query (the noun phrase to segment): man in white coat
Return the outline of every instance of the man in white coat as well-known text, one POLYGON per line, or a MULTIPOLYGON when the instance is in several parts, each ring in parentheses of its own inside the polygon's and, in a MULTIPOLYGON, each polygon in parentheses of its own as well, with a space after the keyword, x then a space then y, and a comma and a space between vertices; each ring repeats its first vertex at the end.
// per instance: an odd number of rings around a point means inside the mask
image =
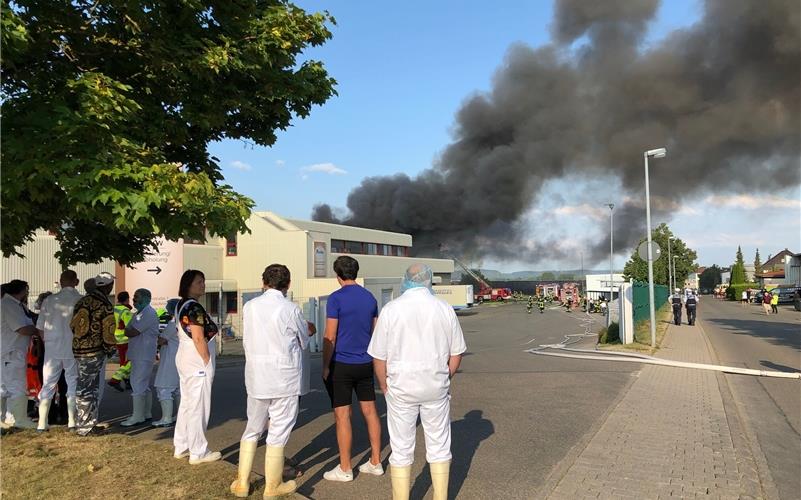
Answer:
POLYGON ((423 264, 413 264, 406 271, 402 287, 402 295, 384 306, 380 314, 367 352, 374 358, 375 373, 387 404, 387 418, 391 450, 389 461, 394 500, 409 500, 410 472, 414 457, 416 422, 419 415, 424 431, 427 460, 430 466, 434 500, 447 500, 451 456, 450 397, 450 380, 457 371, 466 348, 463 333, 452 307, 434 296, 431 290, 433 275, 431 268, 423 264))
POLYGON ((70 325, 75 305, 83 296, 75 288, 80 282, 74 270, 65 270, 60 277, 61 290, 50 296, 43 302, 36 325, 44 342, 45 349, 43 371, 43 385, 38 395, 39 401, 39 418, 37 431, 46 431, 49 411, 62 370, 64 371, 67 388, 68 429, 75 430, 76 395, 78 375, 78 367, 72 349, 73 333, 70 325))
POLYGON ((18 428, 29 429, 35 428, 36 424, 27 417, 26 355, 32 335, 37 334, 37 330, 27 313, 26 307, 29 290, 27 282, 20 280, 13 280, 3 286, 5 293, 0 301, 2 306, 0 313, 0 348, 2 356, 2 368, 0 372, 0 426, 5 429, 13 425, 2 420, 6 417, 6 402, 8 402, 8 409, 14 419, 13 426, 18 428))
POLYGON ((119 425, 126 427, 133 426, 152 419, 152 396, 150 386, 150 379, 154 365, 159 333, 159 322, 155 310, 150 306, 151 294, 148 289, 138 289, 134 294, 133 301, 136 312, 125 328, 125 336, 129 338, 127 357, 132 362, 131 377, 133 414, 119 425))
POLYGON ((290 271, 285 265, 273 264, 266 268, 262 276, 265 293, 247 302, 243 308, 243 345, 246 359, 245 376, 248 422, 240 443, 238 476, 229 489, 236 497, 247 497, 249 493, 249 480, 258 440, 269 422, 269 429, 266 442, 264 498, 275 498, 292 493, 297 489, 295 481, 282 482, 284 459, 284 448, 297 419, 299 399, 302 391, 302 351, 307 347, 310 325, 304 320, 300 308, 285 297, 290 284, 290 271))

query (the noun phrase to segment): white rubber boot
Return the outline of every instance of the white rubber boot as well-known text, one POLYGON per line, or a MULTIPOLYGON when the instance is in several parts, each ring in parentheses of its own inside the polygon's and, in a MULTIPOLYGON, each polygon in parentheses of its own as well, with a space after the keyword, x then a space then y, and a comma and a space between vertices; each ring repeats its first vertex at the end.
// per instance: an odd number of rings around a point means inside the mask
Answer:
POLYGON ((250 485, 249 481, 253 463, 258 443, 257 441, 248 441, 242 440, 240 444, 239 454, 238 473, 237 479, 230 485, 230 490, 236 497, 245 498, 249 495, 249 491, 250 485))
POLYGON ((43 432, 48 430, 48 424, 47 426, 49 412, 52 400, 50 399, 42 399, 39 403, 39 410, 38 408, 39 417, 38 421, 37 432, 43 432))
POLYGON ((143 396, 144 400, 144 411, 143 415, 145 420, 152 420, 152 392, 148 392, 143 396))
POLYGON ((121 422, 120 425, 124 427, 128 427, 136 425, 145 422, 144 411, 145 400, 145 396, 132 396, 133 412, 129 417, 129 418, 121 422))
POLYGON ((12 398, 9 403, 10 409, 15 421, 13 425, 17 428, 24 429, 34 429, 38 426, 27 415, 27 406, 28 400, 27 396, 19 396, 21 397, 12 398))
POLYGON ((277 499, 281 497, 295 492, 297 488, 296 482, 292 480, 283 483, 284 447, 267 446, 265 460, 265 489, 263 495, 263 499, 277 499))
POLYGON ((68 430, 73 431, 76 429, 76 419, 75 421, 77 407, 76 398, 73 396, 67 398, 68 420, 68 430))
POLYGON ((433 500, 447 500, 448 496, 449 471, 451 461, 446 462, 432 463, 429 464, 433 490, 433 500))
POLYGON ((393 500, 409 500, 410 490, 410 483, 411 465, 401 467, 390 465, 390 472, 392 488, 392 496, 393 500))
POLYGON ((0 428, 4 430, 11 428, 11 425, 5 422, 6 418, 7 402, 8 398, 2 397, 0 400, 0 428))
POLYGON ((168 427, 173 425, 175 421, 173 417, 173 400, 173 399, 160 401, 161 409, 162 413, 161 415, 161 419, 151 423, 155 427, 168 427))

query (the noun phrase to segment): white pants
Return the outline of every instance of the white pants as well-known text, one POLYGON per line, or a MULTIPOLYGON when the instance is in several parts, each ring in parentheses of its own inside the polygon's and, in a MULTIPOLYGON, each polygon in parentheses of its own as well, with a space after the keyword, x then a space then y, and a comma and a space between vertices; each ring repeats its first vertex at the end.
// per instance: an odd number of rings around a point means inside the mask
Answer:
POLYGON ((38 395, 39 400, 46 399, 52 399, 55 393, 62 369, 65 373, 65 378, 67 385, 67 397, 75 397, 77 388, 78 370, 77 362, 73 359, 49 359, 46 355, 43 367, 43 382, 42 387, 38 395))
POLYGON ((132 396, 144 396, 150 394, 150 380, 153 368, 154 361, 150 360, 131 360, 131 373, 130 380, 132 392, 132 396))
POLYGON ((416 435, 416 422, 419 415, 424 431, 426 450, 426 460, 430 463, 444 462, 451 460, 450 396, 437 401, 410 404, 397 401, 391 395, 391 390, 385 396, 387 407, 387 421, 390 439, 391 452, 389 463, 394 466, 401 467, 413 464, 416 435))
POLYGON ((25 353, 21 351, 12 351, 2 356, 2 365, 0 369, 0 397, 5 398, 13 398, 27 396, 26 362, 25 353))
POLYGON ((247 396, 247 413, 248 419, 246 427, 241 439, 243 441, 257 441, 267 426, 267 422, 269 418, 269 428, 266 442, 267 446, 285 447, 287 443, 291 432, 296 422, 299 409, 299 396, 268 399, 258 399, 247 396))
MULTIPOLYGON (((181 402, 178 410, 174 434, 174 445, 176 453, 183 453, 188 449, 192 457, 203 457, 208 451, 208 443, 205 436, 211 409, 211 394, 215 368, 213 361, 201 369, 197 369, 202 363, 199 355, 195 352, 184 353, 188 359, 185 363, 177 363, 180 379, 181 402)), ((195 350, 191 342, 186 350, 195 350)))

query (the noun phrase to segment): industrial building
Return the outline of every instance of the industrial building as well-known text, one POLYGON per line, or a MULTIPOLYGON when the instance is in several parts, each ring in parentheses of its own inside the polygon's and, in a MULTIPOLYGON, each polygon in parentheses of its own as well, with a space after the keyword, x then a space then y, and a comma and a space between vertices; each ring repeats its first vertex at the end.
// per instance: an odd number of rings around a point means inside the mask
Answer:
MULTIPOLYGON (((305 315, 320 327, 324 324, 325 298, 339 287, 331 265, 339 255, 350 255, 358 260, 360 267, 358 282, 374 294, 380 307, 399 295, 400 281, 405 269, 415 261, 430 265, 438 282, 448 284, 454 268, 453 260, 409 257, 413 242, 411 235, 334 224, 283 218, 271 212, 254 212, 247 223, 250 233, 238 234, 229 238, 209 238, 205 241, 164 242, 159 252, 132 268, 122 267, 109 260, 98 264, 73 266, 82 281, 102 271, 112 272, 116 275, 115 292, 145 287, 152 290, 154 307, 161 305, 176 294, 181 273, 187 269, 198 269, 204 272, 206 279, 205 305, 210 314, 220 320, 229 334, 241 337, 241 310, 245 302, 261 293, 261 274, 266 266, 273 263, 286 264, 291 273, 290 298, 304 308, 305 315)), ((17 257, 3 258, 3 281, 19 278, 29 282, 31 289, 31 302, 43 291, 55 291, 61 267, 54 256, 59 247, 53 236, 39 230, 34 240, 20 249, 26 259, 17 257)))

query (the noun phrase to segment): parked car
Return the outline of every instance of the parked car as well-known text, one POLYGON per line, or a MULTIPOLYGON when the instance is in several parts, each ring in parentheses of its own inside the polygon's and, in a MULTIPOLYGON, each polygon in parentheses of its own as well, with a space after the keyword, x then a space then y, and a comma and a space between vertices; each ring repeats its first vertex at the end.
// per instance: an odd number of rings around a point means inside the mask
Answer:
POLYGON ((763 295, 763 291, 759 290, 754 295, 753 293, 751 299, 752 303, 756 304, 760 304, 762 303, 763 295))
POLYGON ((772 290, 771 293, 778 293, 779 297, 779 304, 794 303, 794 298, 796 291, 801 290, 801 287, 796 287, 778 287, 772 290))

